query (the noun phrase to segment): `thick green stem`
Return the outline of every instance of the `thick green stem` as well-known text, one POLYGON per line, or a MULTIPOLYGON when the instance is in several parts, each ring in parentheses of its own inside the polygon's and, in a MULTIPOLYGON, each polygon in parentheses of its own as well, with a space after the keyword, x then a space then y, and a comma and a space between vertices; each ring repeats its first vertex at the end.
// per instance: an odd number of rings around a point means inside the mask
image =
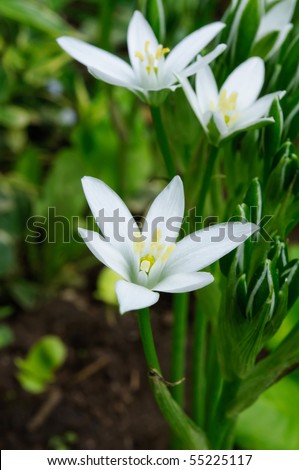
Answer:
POLYGON ((214 165, 217 157, 218 152, 218 148, 213 146, 209 155, 201 183, 201 187, 199 195, 197 207, 197 211, 198 215, 203 216, 204 216, 204 211, 207 193, 210 185, 211 179, 213 172, 214 165))
MULTIPOLYGON (((185 361, 186 345, 187 327, 188 313, 189 297, 188 293, 174 294, 174 320, 172 334, 171 368, 171 382, 174 383, 184 379, 185 371, 185 361)), ((172 387, 171 392, 173 398, 183 407, 184 405, 184 382, 183 382, 172 387)))
POLYGON ((165 164, 168 174, 169 178, 173 178, 176 174, 176 171, 171 152, 168 140, 162 120, 160 108, 152 106, 151 111, 153 122, 158 142, 165 164))
POLYGON ((214 415, 211 420, 209 430, 209 436, 211 444, 213 449, 217 450, 221 449, 225 449, 233 443, 232 433, 233 433, 236 421, 236 417, 229 417, 227 411, 227 407, 229 402, 234 399, 238 389, 240 383, 238 379, 235 381, 230 382, 224 381, 221 393, 214 415))
POLYGON ((152 390, 157 403, 164 417, 168 423, 172 431, 177 437, 186 449, 208 449, 208 443, 204 432, 194 424, 172 397, 161 374, 160 367, 156 351, 151 329, 149 309, 147 308, 139 310, 138 317, 140 333, 144 351, 148 366, 150 370, 150 381, 152 390))
POLYGON ((200 307, 199 295, 197 297, 194 324, 193 354, 192 365, 192 413, 195 423, 201 426, 204 426, 205 405, 206 397, 206 362, 207 330, 207 320, 206 316, 200 307))

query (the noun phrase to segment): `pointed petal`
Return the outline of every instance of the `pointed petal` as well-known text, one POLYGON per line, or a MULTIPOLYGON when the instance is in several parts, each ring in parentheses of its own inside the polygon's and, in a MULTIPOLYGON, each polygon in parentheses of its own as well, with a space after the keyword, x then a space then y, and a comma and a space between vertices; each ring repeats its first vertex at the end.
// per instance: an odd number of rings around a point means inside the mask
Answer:
POLYGON ((268 115, 270 108, 275 97, 277 96, 281 99, 284 96, 285 92, 275 92, 264 96, 255 102, 252 106, 245 110, 241 113, 239 118, 229 127, 229 133, 233 132, 237 129, 244 128, 252 124, 259 119, 268 115))
POLYGON ((87 201, 95 219, 101 231, 107 240, 114 246, 121 251, 126 258, 130 255, 132 255, 133 247, 134 233, 139 232, 138 226, 127 207, 119 196, 108 186, 100 180, 92 177, 83 177, 82 184, 87 201))
POLYGON ((151 306, 157 302, 159 298, 159 294, 148 289, 142 286, 121 280, 118 280, 115 285, 116 293, 118 300, 120 308, 120 313, 123 314, 129 311, 136 310, 151 306))
POLYGON ((286 0, 280 2, 270 9, 263 17, 260 24, 255 41, 258 41, 269 33, 273 31, 279 31, 285 27, 291 20, 293 15, 296 4, 296 0, 286 0))
POLYGON ((175 47, 171 50, 164 63, 164 76, 171 75, 175 72, 179 73, 202 51, 215 37, 225 26, 224 23, 216 22, 203 27, 187 36, 175 47))
POLYGON ((189 103, 199 121, 204 129, 205 129, 204 120, 204 118, 201 111, 197 97, 193 89, 190 84, 190 83, 184 76, 175 74, 175 75, 177 79, 181 84, 184 92, 189 103))
POLYGON ((191 64, 191 65, 184 69, 181 73, 184 77, 188 77, 193 75, 198 72, 201 68, 206 66, 208 65, 218 57, 227 48, 227 44, 219 44, 212 52, 207 54, 204 56, 198 56, 196 62, 191 64))
POLYGON ((82 64, 100 73, 102 72, 113 79, 119 79, 129 84, 133 85, 135 82, 135 76, 132 69, 125 61, 110 53, 78 39, 69 37, 61 37, 57 39, 58 44, 71 56, 82 64))
POLYGON ((237 101, 237 110, 242 110, 252 105, 257 98, 262 88, 264 82, 265 68, 263 60, 258 57, 252 57, 241 64, 232 72, 221 87, 220 94, 222 90, 226 90, 228 96, 235 92, 238 94, 237 101))
POLYGON ((126 81, 121 79, 102 71, 100 71, 91 67, 88 67, 88 71, 97 79, 101 80, 109 84, 122 87, 134 92, 135 91, 144 92, 144 89, 137 85, 136 85, 130 81, 126 81))
POLYGON ((141 12, 135 11, 131 19, 128 29, 127 40, 128 50, 130 61, 135 72, 138 77, 140 73, 140 62, 139 58, 135 56, 135 52, 141 52, 143 55, 146 42, 149 41, 151 49, 156 50, 158 46, 158 42, 154 33, 151 27, 147 21, 144 17, 141 12))
POLYGON ((166 266, 164 273, 165 276, 178 272, 191 272, 203 269, 230 252, 236 248, 259 228, 252 223, 232 222, 227 223, 217 224, 196 232, 186 237, 177 243, 176 248, 171 255, 166 266))
POLYGON ((164 242, 164 241, 172 243, 176 241, 184 216, 184 193, 182 180, 179 176, 175 176, 172 180, 154 200, 147 214, 143 229, 143 233, 149 240, 153 240, 157 233, 157 229, 161 231, 161 241, 164 242))
POLYGON ((217 108, 218 104, 218 89, 216 81, 213 73, 210 67, 208 66, 202 68, 197 72, 196 77, 196 93, 198 101, 202 114, 208 111, 212 111, 217 108))
POLYGON ((165 278, 154 287, 154 290, 161 292, 175 293, 190 292, 206 286, 214 281, 214 277, 210 273, 206 272, 193 272, 191 273, 184 273, 174 274, 169 276, 165 278))
POLYGON ((122 254, 112 245, 104 239, 96 232, 90 231, 79 227, 78 229, 79 233, 87 246, 97 259, 117 273, 125 279, 129 280, 129 269, 128 264, 126 260, 122 254))

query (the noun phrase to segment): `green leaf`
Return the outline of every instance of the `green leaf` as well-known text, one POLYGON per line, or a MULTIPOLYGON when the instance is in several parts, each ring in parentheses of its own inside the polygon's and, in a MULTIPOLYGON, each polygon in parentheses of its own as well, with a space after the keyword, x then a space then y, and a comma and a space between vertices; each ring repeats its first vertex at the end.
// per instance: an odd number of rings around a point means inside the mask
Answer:
POLYGON ((233 62, 234 66, 238 65, 249 57, 251 48, 259 26, 261 18, 261 4, 260 0, 249 0, 243 11, 240 19, 236 36, 234 40, 233 51, 233 62))
POLYGON ((299 447, 299 407, 295 405, 299 392, 299 386, 292 379, 287 377, 273 386, 262 395, 255 404, 243 413, 241 415, 237 424, 236 438, 238 446, 245 449, 268 450, 297 450, 299 447))
POLYGON ((0 3, 0 13, 2 17, 17 21, 24 25, 33 27, 53 36, 56 36, 70 33, 72 30, 70 26, 61 18, 41 1, 27 0, 25 2, 21 0, 2 0, 0 3))
POLYGON ((289 89, 291 84, 292 89, 295 88, 298 83, 298 73, 297 75, 298 67, 299 45, 299 33, 294 39, 288 48, 285 55, 282 58, 282 65, 280 73, 277 82, 277 89, 289 89))
POLYGON ((198 427, 194 423, 184 412, 172 397, 167 387, 158 375, 152 374, 150 377, 150 384, 157 403, 161 410, 172 431, 179 439, 183 444, 185 449, 208 449, 208 443, 204 432, 198 427))
POLYGON ((257 42, 253 45, 251 53, 251 56, 258 56, 264 59, 266 58, 272 49, 278 39, 279 33, 278 31, 272 31, 257 42))
POLYGON ((25 359, 17 358, 15 362, 18 369, 17 377, 22 387, 26 390, 33 393, 39 393, 45 390, 49 384, 54 380, 54 374, 57 368, 61 366, 66 359, 67 351, 63 342, 56 336, 44 336, 36 343, 30 349, 25 359))

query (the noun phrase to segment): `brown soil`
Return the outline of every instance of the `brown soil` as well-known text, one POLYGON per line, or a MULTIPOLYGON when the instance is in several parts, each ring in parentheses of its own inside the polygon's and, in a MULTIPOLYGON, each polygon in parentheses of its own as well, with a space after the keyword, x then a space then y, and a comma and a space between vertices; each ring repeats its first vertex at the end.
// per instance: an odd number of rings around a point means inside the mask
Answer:
MULTIPOLYGON (((0 358, 0 444, 2 449, 46 449, 53 448, 53 436, 61 436, 70 431, 76 434, 78 440, 68 447, 75 449, 168 449, 168 430, 151 395, 147 379, 147 372, 134 313, 121 316, 115 312, 107 310, 102 303, 92 300, 90 294, 79 293, 73 290, 64 290, 58 297, 32 312, 19 312, 8 320, 15 334, 15 340, 12 346, 1 351, 0 358), (68 349, 67 361, 57 374, 57 380, 45 393, 34 395, 24 391, 15 378, 16 370, 14 363, 15 357, 24 357, 32 344, 42 336, 54 333, 62 338, 68 349)), ((159 311, 153 311, 152 320, 158 349, 162 364, 169 355, 170 315, 167 311, 168 298, 163 298, 163 310, 159 302, 159 311)))

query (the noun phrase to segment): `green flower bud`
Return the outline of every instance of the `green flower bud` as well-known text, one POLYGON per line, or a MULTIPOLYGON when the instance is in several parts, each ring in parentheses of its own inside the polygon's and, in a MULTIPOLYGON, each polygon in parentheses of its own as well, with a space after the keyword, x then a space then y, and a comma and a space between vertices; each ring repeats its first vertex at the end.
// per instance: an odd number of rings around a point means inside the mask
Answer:
POLYGON ((244 202, 248 207, 250 211, 249 217, 249 221, 258 225, 259 225, 262 217, 262 192, 260 182, 258 178, 254 178, 250 184, 244 199, 244 202))
POLYGON ((275 308, 276 298, 279 286, 278 278, 278 274, 273 263, 267 258, 264 263, 259 267, 250 282, 248 290, 248 299, 246 313, 247 318, 251 319, 261 311, 266 301, 270 302, 270 309, 268 315, 268 320, 270 320, 273 315, 275 308))
POLYGON ((271 167, 271 163, 274 156, 277 152, 281 144, 281 139, 283 128, 283 115, 280 103, 278 98, 276 97, 273 101, 269 112, 269 116, 273 117, 275 121, 272 125, 266 126, 263 133, 263 145, 264 149, 265 161, 266 170, 271 167))
POLYGON ((288 254, 287 247, 285 243, 285 242, 280 241, 279 237, 277 237, 274 243, 271 247, 267 255, 268 259, 272 260, 273 266, 274 264, 280 273, 285 267, 288 263, 288 254))

